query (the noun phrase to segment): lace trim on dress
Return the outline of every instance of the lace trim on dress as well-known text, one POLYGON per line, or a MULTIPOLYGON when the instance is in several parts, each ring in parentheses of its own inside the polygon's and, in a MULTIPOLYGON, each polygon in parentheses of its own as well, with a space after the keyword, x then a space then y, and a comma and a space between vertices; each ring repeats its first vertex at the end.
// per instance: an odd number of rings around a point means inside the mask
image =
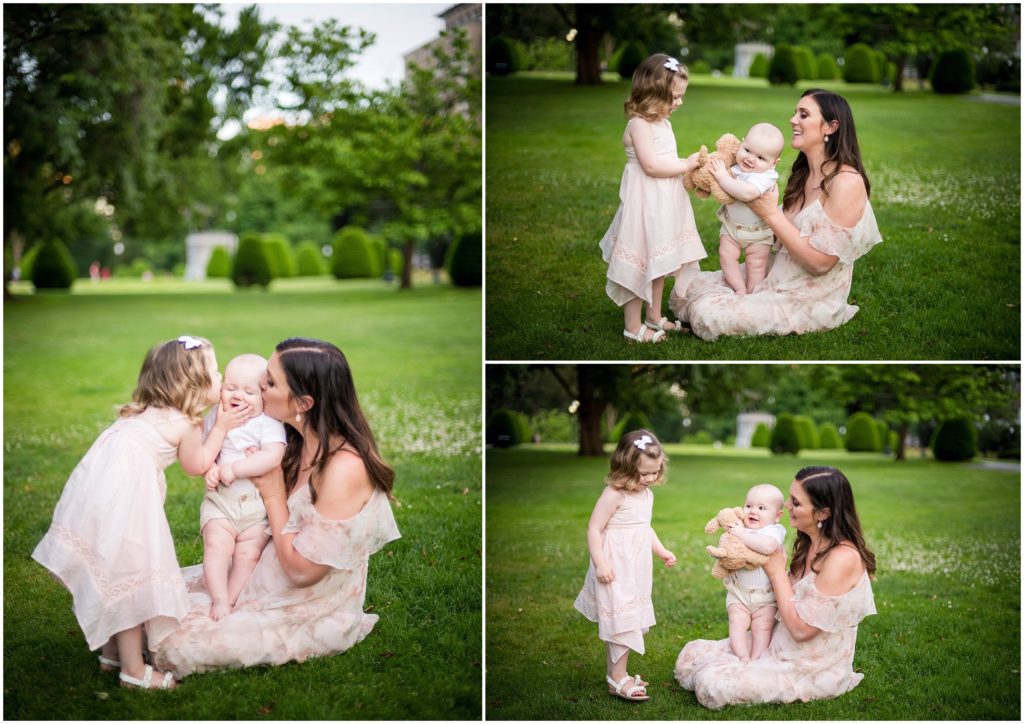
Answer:
MULTIPOLYGON (((680 245, 695 241, 700 243, 699 233, 692 229, 688 229, 678 234, 655 249, 649 256, 650 261, 654 261, 677 251, 680 245)), ((618 244, 618 234, 611 235, 611 242, 614 246, 613 255, 623 260, 642 271, 646 272, 648 268, 647 260, 618 244)))
POLYGON ((103 599, 106 606, 134 593, 139 588, 151 586, 155 583, 173 588, 183 584, 180 569, 156 569, 148 571, 135 578, 116 584, 111 583, 104 569, 97 560, 89 543, 66 528, 54 523, 49 531, 55 538, 66 544, 89 572, 92 580, 103 599))
POLYGON ((594 595, 589 590, 583 589, 580 594, 590 606, 594 608, 600 618, 605 618, 620 617, 628 613, 638 609, 645 610, 652 605, 652 599, 645 595, 636 597, 627 604, 611 608, 604 606, 600 606, 598 601, 594 595))

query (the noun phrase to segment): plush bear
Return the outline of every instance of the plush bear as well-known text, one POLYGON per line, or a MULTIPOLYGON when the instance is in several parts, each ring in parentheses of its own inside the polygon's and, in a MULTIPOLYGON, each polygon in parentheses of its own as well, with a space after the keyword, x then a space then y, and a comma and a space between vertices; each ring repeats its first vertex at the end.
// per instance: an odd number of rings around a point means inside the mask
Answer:
POLYGON ((702 145, 700 149, 699 167, 684 176, 683 181, 685 189, 696 190, 696 195, 702 199, 712 196, 721 204, 731 204, 736 200, 724 191, 712 173, 708 165, 709 159, 720 158, 728 170, 735 164, 736 154, 742 142, 735 136, 731 134, 726 134, 717 139, 715 152, 709 154, 706 147, 702 145))
POLYGON ((711 571, 712 576, 718 579, 723 579, 732 572, 744 568, 752 569, 765 564, 769 557, 749 549, 738 537, 728 534, 728 528, 741 520, 742 516, 742 508, 723 508, 716 516, 707 523, 704 529, 706 534, 711 534, 721 528, 726 529, 719 541, 719 546, 707 546, 706 551, 716 559, 714 566, 711 571))

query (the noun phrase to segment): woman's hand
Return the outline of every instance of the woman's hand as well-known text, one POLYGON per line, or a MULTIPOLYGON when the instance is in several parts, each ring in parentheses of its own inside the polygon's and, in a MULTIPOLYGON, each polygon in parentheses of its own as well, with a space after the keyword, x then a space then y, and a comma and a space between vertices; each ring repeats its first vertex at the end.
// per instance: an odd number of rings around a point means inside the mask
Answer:
POLYGON ((778 206, 779 194, 778 186, 774 185, 764 193, 747 203, 747 204, 762 220, 766 220, 771 216, 779 212, 778 206))
POLYGON ((764 571, 770 578, 775 574, 780 574, 785 575, 786 571, 786 553, 781 546, 768 556, 768 560, 763 567, 764 571))
POLYGON ((250 479, 257 489, 265 502, 278 497, 285 498, 285 482, 282 468, 277 466, 265 474, 251 477, 250 479))

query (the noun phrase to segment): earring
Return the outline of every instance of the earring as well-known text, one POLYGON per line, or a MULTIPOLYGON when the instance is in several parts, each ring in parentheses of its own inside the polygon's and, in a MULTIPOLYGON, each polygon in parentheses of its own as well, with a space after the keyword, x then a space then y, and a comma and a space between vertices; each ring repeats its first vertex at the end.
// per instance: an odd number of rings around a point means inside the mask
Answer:
POLYGON ((824 140, 827 144, 829 141, 829 136, 827 135, 824 136, 824 140))
MULTIPOLYGON (((301 413, 297 413, 295 417, 295 421, 300 424, 302 420, 302 416, 301 413)), ((820 528, 820 523, 819 526, 820 528)))
POLYGON ((820 529, 822 528, 822 523, 820 520, 817 524, 817 528, 820 529))

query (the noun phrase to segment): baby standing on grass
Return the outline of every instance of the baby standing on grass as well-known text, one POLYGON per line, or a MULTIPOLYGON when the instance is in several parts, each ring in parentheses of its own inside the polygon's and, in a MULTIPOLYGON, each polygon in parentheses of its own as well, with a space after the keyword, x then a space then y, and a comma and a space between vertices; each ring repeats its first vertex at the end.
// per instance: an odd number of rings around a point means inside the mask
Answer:
POLYGON ((647 343, 663 341, 667 331, 679 330, 679 325, 662 316, 661 307, 665 280, 668 275, 675 275, 675 294, 682 296, 686 288, 699 271, 698 261, 707 256, 698 234, 691 205, 681 177, 697 167, 698 152, 684 160, 678 157, 675 137, 668 117, 682 104, 688 81, 687 69, 675 59, 663 54, 655 54, 644 61, 634 72, 630 97, 624 106, 628 120, 623 137, 627 159, 620 186, 620 204, 609 228, 600 243, 603 259, 608 264, 606 292, 617 305, 624 308, 624 335, 628 341, 647 343), (646 304, 646 321, 641 320, 642 307, 646 304))
POLYGON ((583 587, 573 606, 589 619, 597 623, 599 637, 606 645, 607 682, 610 693, 631 701, 648 701, 645 681, 638 675, 631 677, 627 672, 629 650, 644 654, 644 635, 656 621, 651 600, 653 555, 658 555, 669 568, 676 563, 675 555, 664 547, 651 527, 653 496, 650 486, 663 482, 666 458, 660 444, 651 431, 639 430, 624 434, 613 454, 605 488, 596 504, 588 525, 587 538, 591 559, 583 587))
MULTIPOLYGON (((758 567, 752 570, 742 569, 733 572, 722 581, 727 591, 726 604, 728 615, 730 644, 734 654, 742 661, 750 661, 759 658, 770 644, 777 609, 775 595, 764 568, 758 567)), ((779 522, 785 497, 774 485, 762 484, 753 487, 748 491, 743 509, 742 520, 730 528, 729 533, 737 537, 754 552, 770 555, 783 544, 787 532, 779 522)))
POLYGON ((164 469, 177 458, 188 475, 204 474, 213 462, 228 431, 242 424, 252 412, 248 405, 221 411, 204 442, 200 412, 219 400, 221 380, 212 346, 206 339, 183 336, 151 348, 143 363, 131 403, 122 407, 119 419, 100 435, 71 474, 55 510, 51 527, 31 556, 50 571, 72 592, 74 612, 91 650, 102 649, 99 659, 102 670, 120 669, 121 685, 167 689, 176 685, 171 674, 156 672, 143 659, 143 625, 151 647, 171 633, 190 608, 163 505, 166 493, 164 469))
MULTIPOLYGON (((215 621, 230 614, 242 589, 256 565, 270 534, 265 506, 256 487, 248 478, 268 473, 280 465, 285 451, 286 435, 283 424, 263 414, 261 385, 267 369, 267 360, 255 354, 245 354, 231 360, 226 367, 220 397, 221 406, 224 410, 247 406, 255 416, 227 434, 216 462, 205 474, 207 492, 200 510, 200 528, 204 543, 203 570, 205 583, 212 600, 210 615, 215 621), (257 448, 247 457, 246 449, 257 448)), ((205 428, 208 432, 215 426, 219 411, 216 407, 206 418, 205 428)))
POLYGON ((757 123, 749 130, 737 151, 735 164, 728 171, 718 157, 710 161, 709 168, 724 191, 738 200, 718 208, 717 217, 721 222, 719 254, 723 277, 739 297, 751 292, 766 277, 768 261, 775 238, 772 229, 747 206, 746 202, 753 200, 774 186, 779 176, 774 169, 780 158, 785 142, 782 132, 770 123, 757 123), (745 278, 740 268, 739 259, 741 252, 745 253, 745 278))

